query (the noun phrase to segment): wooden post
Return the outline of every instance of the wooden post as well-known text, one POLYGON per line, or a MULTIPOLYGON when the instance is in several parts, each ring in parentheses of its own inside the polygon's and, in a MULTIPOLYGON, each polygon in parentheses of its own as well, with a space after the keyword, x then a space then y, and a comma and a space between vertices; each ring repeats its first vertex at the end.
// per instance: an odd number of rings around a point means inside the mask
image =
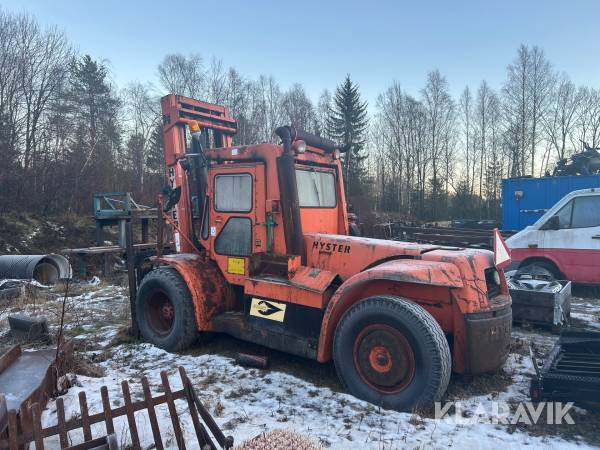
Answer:
POLYGON ((115 432, 114 427, 111 408, 109 399, 108 390, 106 386, 101 386, 101 394, 103 406, 103 410, 105 418, 105 422, 107 431, 107 434, 112 434, 115 432))
POLYGON ((157 450, 162 450, 164 449, 161 436, 153 400, 147 377, 145 375, 142 379, 143 390, 147 406, 148 414, 154 439, 155 446, 157 450))
POLYGON ((66 429, 66 425, 64 403, 63 398, 58 397, 56 401, 57 411, 58 427, 58 431, 61 449, 67 448, 69 445, 68 439, 68 435, 66 429))
POLYGON ((135 267, 135 254, 133 244, 133 232, 131 220, 126 220, 126 249, 127 265, 130 301, 131 321, 131 326, 132 334, 135 338, 139 338, 139 330, 136 315, 136 303, 137 283, 135 267))
POLYGON ((141 231, 142 243, 148 243, 149 241, 149 219, 147 218, 142 218, 141 221, 141 231))
POLYGON ((132 446, 134 450, 138 450, 141 448, 134 414, 134 407, 131 400, 130 392, 128 382, 124 379, 121 384, 123 393, 126 411, 132 442, 132 446))
POLYGON ((6 399, 4 395, 0 393, 0 433, 5 429, 8 424, 8 411, 6 399))
POLYGON ((84 391, 79 391, 79 400, 82 423, 83 432, 84 436, 84 440, 87 442, 92 440, 91 426, 87 404, 86 396, 84 391))
POLYGON ((125 248, 126 247, 127 235, 128 234, 127 227, 131 220, 132 219, 119 219, 118 224, 118 243, 121 248, 125 248))
POLYGON ((87 273, 87 267, 86 254, 84 253, 77 253, 78 269, 79 274, 81 278, 85 278, 87 273))
POLYGON ((102 222, 98 219, 96 219, 96 242, 97 246, 104 246, 104 232, 103 234, 104 228, 102 222))
POLYGON ((208 445, 212 449, 216 448, 206 430, 200 421, 198 416, 198 412, 194 403, 192 391, 193 388, 190 381, 185 372, 184 368, 180 366, 179 371, 183 386, 186 391, 186 397, 188 404, 188 406, 200 448, 203 449, 208 445))
POLYGON ((166 398, 166 400, 171 419, 176 440, 179 450, 186 450, 185 442, 182 435, 182 432, 172 393, 167 375, 165 371, 161 371, 160 373, 166 398))
POLYGON ((164 238, 165 224, 163 214, 163 210, 164 198, 162 194, 158 196, 157 219, 156 225, 157 227, 157 245, 156 254, 159 259, 162 255, 164 250, 164 238))
POLYGON ((41 415, 41 411, 39 403, 34 403, 32 406, 32 421, 33 431, 35 442, 35 446, 36 450, 44 450, 43 438, 42 434, 41 415))
POLYGON ((112 254, 108 252, 106 252, 102 255, 103 259, 103 268, 102 272, 104 277, 111 275, 112 269, 111 265, 112 259, 112 254))
POLYGON ((12 409, 8 411, 8 433, 10 450, 18 450, 17 440, 18 430, 18 426, 17 415, 16 410, 12 409))

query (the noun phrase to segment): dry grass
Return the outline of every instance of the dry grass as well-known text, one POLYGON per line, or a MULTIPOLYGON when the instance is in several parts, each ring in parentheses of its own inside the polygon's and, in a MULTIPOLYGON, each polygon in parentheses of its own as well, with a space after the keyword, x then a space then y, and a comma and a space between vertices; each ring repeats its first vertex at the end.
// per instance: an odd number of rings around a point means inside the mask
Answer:
POLYGON ((288 430, 275 430, 262 434, 252 439, 244 441, 241 445, 235 447, 235 450, 286 450, 290 449, 303 450, 322 450, 324 447, 310 439, 298 433, 288 430))

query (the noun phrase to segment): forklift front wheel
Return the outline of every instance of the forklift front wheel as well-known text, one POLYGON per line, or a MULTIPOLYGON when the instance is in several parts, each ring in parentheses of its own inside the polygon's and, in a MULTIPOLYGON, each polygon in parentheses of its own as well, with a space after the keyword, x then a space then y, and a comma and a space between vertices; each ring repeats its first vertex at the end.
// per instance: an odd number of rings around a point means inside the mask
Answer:
POLYGON ((145 340, 167 351, 180 351, 190 346, 195 342, 198 333, 196 325, 194 308, 190 292, 185 283, 175 269, 169 268, 158 268, 150 272, 143 278, 137 293, 136 306, 137 321, 141 333, 145 340))
POLYGON ((451 357, 448 343, 442 329, 432 316, 419 305, 402 298, 391 296, 375 296, 358 302, 345 313, 338 325, 334 339, 333 355, 337 373, 347 390, 355 396, 386 408, 409 411, 419 407, 428 407, 434 402, 439 400, 445 392, 449 381, 451 369, 451 357))

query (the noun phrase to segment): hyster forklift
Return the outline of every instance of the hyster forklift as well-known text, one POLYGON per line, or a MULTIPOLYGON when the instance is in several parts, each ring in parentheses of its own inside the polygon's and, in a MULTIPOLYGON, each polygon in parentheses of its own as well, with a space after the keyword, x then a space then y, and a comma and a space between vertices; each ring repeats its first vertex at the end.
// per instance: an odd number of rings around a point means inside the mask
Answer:
POLYGON ((275 131, 282 144, 232 145, 237 125, 225 107, 170 94, 161 99, 167 181, 160 207, 173 235, 174 253, 150 258, 140 266, 135 313, 140 332, 146 340, 168 351, 179 351, 193 344, 200 334, 226 333, 236 338, 325 363, 333 359, 339 377, 349 393, 383 407, 404 410, 430 405, 445 393, 452 370, 461 374, 476 374, 498 369, 506 360, 510 340, 512 313, 506 281, 489 251, 373 239, 351 235, 340 158, 344 149, 330 140, 283 125, 275 131))

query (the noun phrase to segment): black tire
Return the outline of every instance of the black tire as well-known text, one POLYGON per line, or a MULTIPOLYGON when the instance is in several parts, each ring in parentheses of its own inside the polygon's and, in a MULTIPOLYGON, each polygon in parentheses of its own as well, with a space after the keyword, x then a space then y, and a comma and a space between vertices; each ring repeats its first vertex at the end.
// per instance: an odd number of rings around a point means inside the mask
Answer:
POLYGON ((517 273, 528 273, 534 276, 540 276, 549 277, 550 280, 557 280, 562 279, 561 273, 558 269, 552 262, 543 260, 535 260, 531 261, 526 261, 522 264, 520 266, 517 273))
POLYGON ((158 268, 150 272, 143 278, 138 290, 136 301, 136 308, 137 320, 140 331, 145 340, 156 346, 168 351, 179 351, 188 348, 196 341, 198 334, 192 298, 187 286, 176 270, 169 268, 158 268))
POLYGON ((441 328, 434 318, 420 306, 408 300, 392 296, 369 297, 354 305, 344 314, 337 327, 334 339, 333 354, 336 370, 343 385, 354 396, 389 409, 404 411, 430 407, 435 401, 439 401, 447 389, 451 372, 451 357, 448 342, 441 328), (365 364, 367 350, 369 363, 365 364), (385 350, 378 354, 380 348, 385 350))

